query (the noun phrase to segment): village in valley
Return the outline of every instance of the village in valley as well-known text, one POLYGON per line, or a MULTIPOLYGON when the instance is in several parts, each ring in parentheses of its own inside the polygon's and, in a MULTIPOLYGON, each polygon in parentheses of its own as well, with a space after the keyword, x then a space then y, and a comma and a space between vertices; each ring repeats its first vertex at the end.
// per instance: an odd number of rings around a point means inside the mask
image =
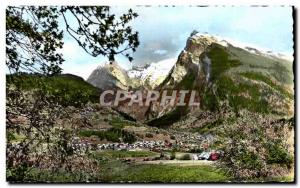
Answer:
MULTIPOLYGON (((95 151, 99 152, 114 151, 133 151, 131 152, 140 151, 149 151, 157 153, 157 156, 151 157, 137 157, 139 158, 130 157, 123 160, 130 161, 140 161, 169 160, 177 160, 181 159, 181 156, 185 155, 184 160, 206 160, 215 161, 219 158, 221 153, 218 151, 212 150, 208 148, 207 140, 204 144, 199 147, 199 143, 195 142, 196 143, 189 143, 177 142, 177 140, 160 140, 156 141, 154 140, 142 141, 138 141, 131 144, 127 143, 108 143, 96 144, 94 139, 88 140, 82 140, 81 141, 79 137, 75 137, 71 143, 71 147, 76 151, 74 152, 83 153, 87 151, 95 151), (171 156, 172 151, 178 151, 177 155, 171 156), (192 151, 194 153, 188 153, 192 151)), ((186 139, 192 139, 187 137, 186 139)))

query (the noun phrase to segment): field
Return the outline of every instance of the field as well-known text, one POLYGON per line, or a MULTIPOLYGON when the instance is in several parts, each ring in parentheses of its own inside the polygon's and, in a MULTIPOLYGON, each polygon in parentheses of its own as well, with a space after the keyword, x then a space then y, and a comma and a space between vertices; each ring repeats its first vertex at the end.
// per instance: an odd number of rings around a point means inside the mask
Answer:
POLYGON ((185 166, 154 164, 129 164, 116 160, 111 160, 104 162, 100 162, 101 169, 96 176, 88 178, 84 177, 79 173, 68 173, 64 171, 59 171, 55 174, 51 173, 51 171, 35 169, 31 171, 31 178, 27 179, 28 182, 34 181, 41 182, 51 181, 52 182, 93 182, 95 181, 100 182, 121 183, 119 182, 130 183, 147 183, 145 182, 156 183, 160 182, 163 183, 172 183, 179 182, 177 183, 190 182, 227 182, 231 179, 228 175, 227 177, 224 172, 212 166, 206 165, 189 166, 185 166))
MULTIPOLYGON (((53 174, 53 172, 48 170, 41 170, 36 168, 31 170, 27 180, 25 182, 55 182, 59 183, 78 182, 91 182, 114 183, 219 183, 228 183, 236 181, 240 182, 229 175, 225 173, 225 171, 216 167, 215 163, 208 161, 184 161, 176 160, 170 161, 164 160, 129 163, 112 158, 108 160, 99 159, 98 162, 99 171, 93 176, 76 172, 72 173, 60 170, 53 174)), ((281 177, 265 178, 259 178, 249 179, 242 182, 293 182, 293 174, 281 177)), ((123 156, 148 156, 154 153, 138 152, 129 153, 125 151, 121 151, 119 152, 109 152, 105 155, 111 155, 115 157, 118 153, 123 156)))
POLYGON ((138 183, 147 182, 153 182, 151 183, 160 182, 167 182, 171 183, 180 182, 226 182, 231 179, 221 171, 212 166, 202 165, 204 166, 183 166, 155 164, 140 164, 138 165, 124 165, 121 169, 118 167, 110 169, 111 174, 107 174, 107 169, 106 171, 105 169, 106 175, 102 176, 104 181, 113 182, 140 182, 138 183))

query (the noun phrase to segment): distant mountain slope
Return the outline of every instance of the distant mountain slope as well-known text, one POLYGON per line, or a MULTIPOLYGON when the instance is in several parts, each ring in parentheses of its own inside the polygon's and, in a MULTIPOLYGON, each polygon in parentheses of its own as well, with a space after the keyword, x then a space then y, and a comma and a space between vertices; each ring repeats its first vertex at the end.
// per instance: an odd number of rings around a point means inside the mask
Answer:
POLYGON ((87 82, 98 88, 102 89, 103 90, 116 89, 120 89, 127 90, 130 84, 130 80, 125 70, 120 67, 116 62, 112 62, 110 63, 106 63, 102 66, 100 66, 92 72, 90 76, 88 77, 87 82))
POLYGON ((84 79, 78 76, 70 74, 64 74, 53 76, 47 77, 42 75, 32 74, 23 74, 19 75, 14 74, 6 76, 7 85, 11 87, 17 84, 19 88, 26 92, 31 92, 30 91, 35 89, 39 89, 55 97, 59 104, 66 106, 80 106, 89 102, 94 103, 99 102, 99 97, 101 90, 84 81, 84 79))
POLYGON ((157 62, 150 63, 143 67, 134 67, 130 70, 126 71, 117 64, 117 62, 107 63, 99 67, 93 71, 87 80, 90 84, 94 85, 94 86, 103 90, 112 89, 120 89, 127 90, 133 88, 137 89, 138 88, 143 88, 152 89, 156 87, 162 83, 176 62, 176 58, 170 58, 172 59, 167 59, 157 62))

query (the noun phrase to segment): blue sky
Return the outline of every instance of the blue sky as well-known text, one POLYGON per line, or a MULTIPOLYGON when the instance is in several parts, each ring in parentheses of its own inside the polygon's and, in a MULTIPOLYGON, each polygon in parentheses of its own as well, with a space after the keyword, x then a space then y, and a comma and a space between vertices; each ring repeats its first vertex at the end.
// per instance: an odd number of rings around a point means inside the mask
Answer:
MULTIPOLYGON (((133 28, 140 33, 140 45, 134 55, 133 65, 142 65, 149 62, 156 62, 165 59, 177 57, 183 48, 190 33, 194 30, 204 33, 204 32, 224 38, 229 39, 243 43, 249 46, 270 50, 278 53, 293 54, 293 28, 292 7, 245 7, 241 6, 233 7, 228 6, 210 7, 192 7, 188 6, 168 7, 160 7, 156 6, 148 7, 143 6, 141 7, 112 7, 112 11, 117 15, 125 13, 127 9, 131 8, 140 15, 132 23, 133 28)), ((62 67, 65 73, 70 73, 78 75, 86 79, 95 68, 108 60, 103 57, 92 57, 85 53, 76 43, 76 42, 65 34, 65 45, 62 51, 64 55, 65 61, 62 67)), ((130 68, 131 64, 124 58, 120 56, 115 59, 126 69, 130 68)))

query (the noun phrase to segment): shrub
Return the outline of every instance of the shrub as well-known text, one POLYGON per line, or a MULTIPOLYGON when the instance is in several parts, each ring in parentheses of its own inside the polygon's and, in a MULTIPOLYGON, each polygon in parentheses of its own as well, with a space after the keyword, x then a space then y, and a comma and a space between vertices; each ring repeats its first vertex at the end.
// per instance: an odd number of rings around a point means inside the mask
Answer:
POLYGON ((65 174, 70 173, 77 175, 82 172, 85 177, 92 175, 92 171, 98 168, 94 164, 95 161, 89 159, 85 156, 78 157, 75 153, 70 144, 71 138, 75 136, 76 129, 75 125, 72 130, 68 130, 58 124, 56 120, 65 119, 71 119, 71 115, 65 111, 67 110, 57 103, 54 96, 43 90, 38 88, 29 92, 25 92, 13 84, 7 84, 6 116, 7 124, 8 141, 6 151, 6 173, 7 181, 14 182, 50 181, 51 175, 56 174, 59 170, 63 170, 65 174), (22 139, 18 139, 18 135, 22 135, 22 139), (37 173, 34 173, 35 170, 41 170, 37 173))
POLYGON ((170 139, 175 140, 175 136, 173 134, 172 136, 171 134, 170 139))
POLYGON ((191 156, 188 154, 184 154, 182 155, 177 159, 182 160, 191 160, 191 156))
POLYGON ((218 129, 218 134, 223 136, 218 139, 222 139, 224 144, 220 148, 224 153, 220 159, 220 166, 228 170, 237 180, 243 179, 264 178, 286 175, 292 169, 293 159, 292 155, 288 152, 290 147, 294 145, 288 145, 286 141, 289 137, 291 133, 292 122, 286 121, 278 121, 273 119, 273 117, 265 116, 248 112, 243 112, 243 116, 237 118, 237 120, 233 123, 228 125, 224 124, 223 128, 218 129))
POLYGON ((293 162, 293 158, 285 149, 281 147, 280 143, 269 143, 267 146, 267 153, 268 151, 267 162, 269 164, 285 164, 290 167, 293 162))
POLYGON ((135 142, 136 140, 135 134, 134 136, 133 134, 126 131, 123 131, 122 129, 122 137, 124 142, 129 143, 130 143, 130 144, 135 142))
POLYGON ((170 160, 174 160, 175 158, 175 152, 173 150, 171 153, 170 160))
POLYGON ((122 138, 124 142, 128 143, 132 143, 136 141, 136 137, 132 133, 116 128, 112 128, 106 131, 88 130, 83 130, 79 132, 79 135, 83 137, 89 137, 93 135, 96 136, 102 140, 106 139, 106 140, 114 142, 120 142, 120 138, 122 138))
POLYGON ((201 148, 194 148, 188 151, 191 153, 202 153, 204 150, 201 148))
POLYGON ((153 134, 149 133, 147 133, 146 132, 145 137, 149 138, 153 138, 153 134))

